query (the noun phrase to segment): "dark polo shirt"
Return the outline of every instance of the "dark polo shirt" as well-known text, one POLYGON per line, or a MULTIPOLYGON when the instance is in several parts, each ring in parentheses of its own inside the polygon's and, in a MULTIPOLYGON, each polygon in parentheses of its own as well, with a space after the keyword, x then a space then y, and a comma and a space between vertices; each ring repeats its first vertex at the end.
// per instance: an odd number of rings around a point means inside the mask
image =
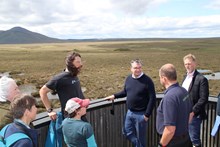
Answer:
POLYGON ((192 105, 189 98, 188 99, 188 94, 186 90, 184 88, 180 87, 178 83, 171 85, 165 92, 164 98, 161 101, 157 109, 156 126, 157 132, 162 135, 164 130, 165 126, 176 126, 176 130, 174 136, 179 136, 187 132, 188 132, 188 128, 189 114, 192 110, 192 105))

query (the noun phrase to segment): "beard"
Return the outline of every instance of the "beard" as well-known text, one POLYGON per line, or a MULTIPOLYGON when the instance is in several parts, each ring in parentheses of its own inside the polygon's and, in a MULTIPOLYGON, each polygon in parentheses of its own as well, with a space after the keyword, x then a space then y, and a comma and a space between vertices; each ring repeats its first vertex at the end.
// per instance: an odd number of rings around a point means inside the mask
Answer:
POLYGON ((82 66, 78 67, 73 66, 69 66, 67 67, 68 71, 72 74, 70 75, 76 76, 80 73, 82 66))

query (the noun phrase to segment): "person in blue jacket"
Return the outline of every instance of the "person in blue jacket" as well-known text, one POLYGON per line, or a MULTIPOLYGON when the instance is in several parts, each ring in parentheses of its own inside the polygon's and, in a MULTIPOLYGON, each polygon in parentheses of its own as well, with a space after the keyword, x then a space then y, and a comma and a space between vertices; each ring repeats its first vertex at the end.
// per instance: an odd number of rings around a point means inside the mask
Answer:
POLYGON ((27 95, 20 95, 16 97, 15 98, 11 103, 10 106, 10 111, 13 116, 14 120, 14 122, 10 124, 9 125, 5 133, 4 139, 11 135, 15 133, 22 133, 26 134, 29 138, 24 138, 17 141, 9 147, 37 147, 37 132, 35 129, 31 129, 29 125, 35 119, 37 112, 36 103, 36 99, 35 101, 34 97, 27 95))
POLYGON ((214 137, 218 131, 219 130, 220 122, 220 94, 219 92, 217 103, 217 108, 216 113, 217 113, 215 122, 211 132, 211 135, 214 137))
POLYGON ((82 120, 81 117, 85 115, 86 114, 86 110, 90 102, 89 99, 85 99, 83 100, 79 98, 75 97, 76 98, 69 99, 66 104, 65 109, 65 113, 67 116, 62 123, 62 129, 64 137, 64 140, 68 147, 97 147, 96 142, 94 136, 93 130, 91 124, 82 120))

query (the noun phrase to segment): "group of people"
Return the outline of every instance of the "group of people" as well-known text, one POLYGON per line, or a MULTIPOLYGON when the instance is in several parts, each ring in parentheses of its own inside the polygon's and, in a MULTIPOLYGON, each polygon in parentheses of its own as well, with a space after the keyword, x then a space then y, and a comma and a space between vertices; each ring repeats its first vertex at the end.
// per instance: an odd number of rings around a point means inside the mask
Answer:
MULTIPOLYGON (((85 99, 81 89, 80 82, 77 76, 81 69, 82 65, 81 56, 79 53, 73 52, 66 57, 66 67, 63 72, 55 76, 42 87, 39 92, 43 103, 46 109, 51 120, 54 121, 57 119, 57 113, 53 109, 51 105, 50 101, 47 95, 50 92, 55 92, 58 94, 61 105, 62 114, 61 121, 63 136, 66 143, 68 147, 77 146, 97 147, 95 140, 94 133, 91 125, 87 121, 85 116, 87 108, 89 104, 89 99, 85 99), (69 130, 72 129, 71 133, 69 130)), ((31 147, 37 147, 37 131, 31 128, 30 123, 34 120, 37 113, 36 101, 33 97, 29 95, 21 94, 16 83, 13 79, 3 76, 0 80, 0 99, 1 103, 0 105, 1 109, 6 110, 1 117, 1 121, 2 126, 7 125, 3 128, 5 132, 1 131, 0 136, 0 145, 5 142, 6 146, 10 143, 10 147, 22 147, 26 146, 31 147), (12 135, 17 133, 22 133, 28 136, 17 140, 13 138, 16 142, 11 143, 11 138, 7 139, 12 135), (5 118, 5 113, 7 114, 8 120, 7 122, 2 122, 5 118), (8 125, 5 124, 10 122, 14 122, 8 125), (10 109, 7 108, 10 103, 10 109), (5 107, 2 105, 6 105, 5 107)))
MULTIPOLYGON (((208 80, 201 74, 197 71, 196 66, 197 65, 195 55, 189 54, 182 59, 187 72, 181 85, 178 84, 177 79, 177 74, 174 65, 169 63, 162 66, 159 71, 160 82, 166 89, 164 93, 164 97, 161 101, 157 109, 156 124, 156 128, 160 138, 158 146, 163 147, 201 147, 200 130, 202 120, 206 119, 205 106, 208 100, 209 92, 208 80)), ((61 105, 62 121, 62 131, 64 140, 68 147, 77 146, 82 146, 95 147, 97 146, 91 124, 86 120, 86 109, 89 104, 89 99, 85 99, 80 85, 80 81, 77 76, 80 72, 82 67, 81 54, 73 52, 66 57, 66 67, 63 72, 56 75, 47 82, 39 91, 41 99, 52 121, 57 120, 57 113, 53 109, 47 94, 52 91, 58 94, 61 105)), ((155 107, 156 99, 155 87, 151 78, 143 72, 141 60, 135 59, 130 62, 130 67, 131 73, 126 79, 122 91, 109 96, 104 99, 111 100, 118 98, 126 97, 127 111, 125 118, 123 129, 123 133, 128 140, 132 143, 134 147, 146 147, 147 142, 146 137, 147 124, 152 112, 155 107)), ((19 146, 19 144, 30 143, 26 146, 36 146, 37 132, 29 127, 31 121, 35 118, 37 111, 36 102, 32 96, 24 95, 19 94, 18 87, 13 79, 8 78, 12 82, 14 82, 13 87, 4 89, 0 87, 0 102, 11 102, 11 113, 15 121, 8 127, 4 137, 6 137, 16 132, 28 132, 28 137, 17 141, 13 146, 19 146), (4 91, 8 91, 8 94, 4 94, 4 91), (13 97, 16 95, 20 95, 17 97, 13 97), (9 89, 14 91, 9 92, 9 89)), ((1 87, 4 83, 4 76, 0 80, 1 87)))
POLYGON ((3 128, 0 133, 0 146, 4 145, 8 147, 22 147, 24 146, 37 147, 37 139, 38 135, 36 130, 30 128, 30 123, 35 119, 37 112, 36 102, 35 98, 29 95, 21 94, 15 81, 11 78, 10 78, 3 76, 0 80, 0 105, 1 109, 0 118, 1 120, 0 127, 3 128), (9 105, 10 103, 10 107, 9 109, 9 105), (6 126, 4 125, 7 124, 6 126))
MULTIPOLYGON (((160 138, 158 145, 158 147, 200 147, 202 146, 200 138, 200 131, 202 120, 206 119, 205 106, 208 101, 209 89, 208 80, 201 74, 197 71, 196 66, 197 65, 195 55, 189 54, 182 59, 187 72, 181 86, 177 81, 177 74, 174 65, 169 63, 162 66, 159 71, 160 82, 166 89, 164 93, 164 97, 161 101, 157 109, 156 124, 156 128, 160 138)), ((126 101, 128 110, 126 115, 123 132, 127 139, 130 140, 135 147, 146 147, 146 126, 155 104, 155 95, 154 84, 150 78, 142 72, 142 64, 140 60, 131 60, 131 74, 125 79, 124 89, 120 92, 110 96, 106 97, 106 99, 113 100, 114 98, 127 97, 127 101, 126 101)))

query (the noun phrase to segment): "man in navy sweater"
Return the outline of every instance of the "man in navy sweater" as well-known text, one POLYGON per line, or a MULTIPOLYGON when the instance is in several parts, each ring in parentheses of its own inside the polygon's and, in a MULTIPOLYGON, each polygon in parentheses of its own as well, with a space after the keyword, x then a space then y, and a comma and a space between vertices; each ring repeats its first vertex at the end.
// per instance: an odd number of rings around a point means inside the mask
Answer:
POLYGON ((127 97, 127 101, 126 102, 128 110, 126 116, 123 130, 123 134, 125 135, 128 140, 130 140, 135 147, 145 147, 146 145, 146 128, 148 120, 150 116, 155 105, 156 99, 154 84, 150 77, 149 77, 142 72, 142 65, 141 60, 137 59, 131 61, 131 75, 129 75, 126 79, 125 83, 124 88, 122 91, 110 96, 106 97, 107 100, 112 100, 115 98, 120 98, 127 97))

